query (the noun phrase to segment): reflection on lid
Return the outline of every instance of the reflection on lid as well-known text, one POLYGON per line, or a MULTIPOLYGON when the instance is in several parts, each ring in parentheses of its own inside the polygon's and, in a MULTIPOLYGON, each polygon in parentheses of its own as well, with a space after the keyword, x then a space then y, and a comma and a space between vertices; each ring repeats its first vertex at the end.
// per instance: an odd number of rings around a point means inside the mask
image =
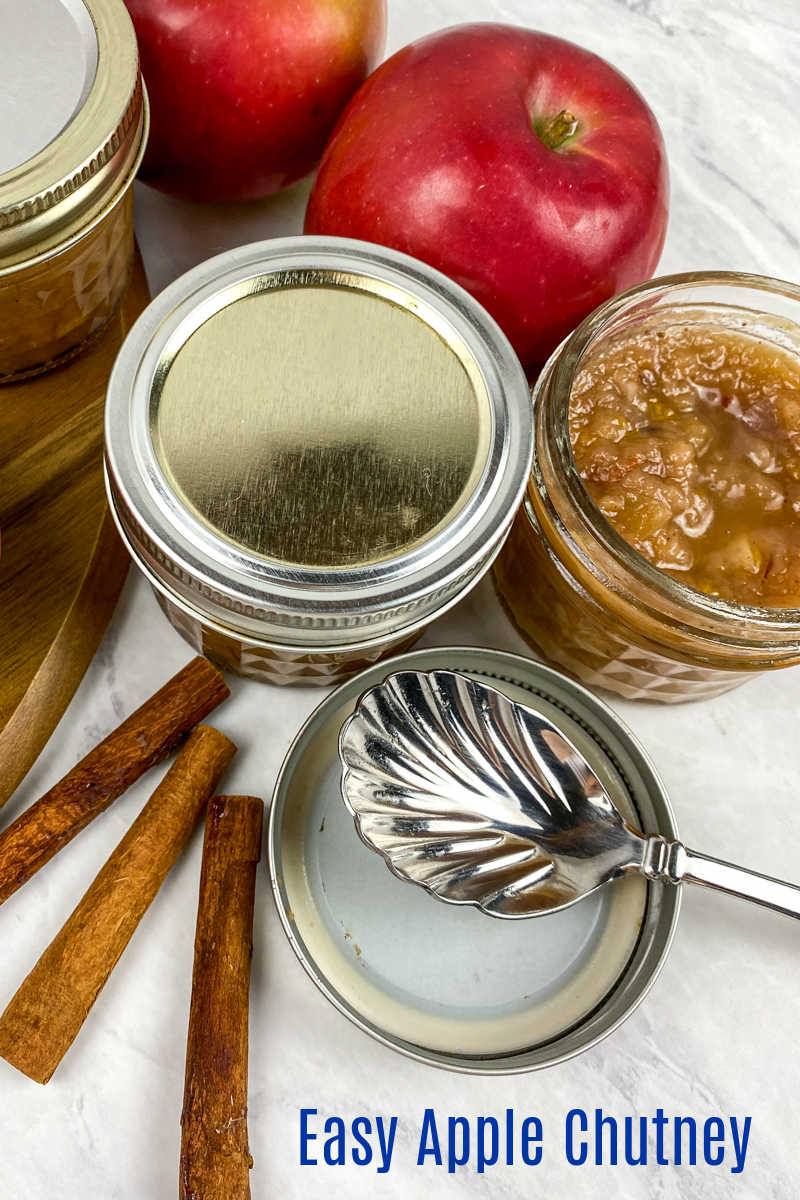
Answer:
POLYGON ((205 522, 228 539, 269 559, 313 567, 342 567, 386 560, 425 540, 464 505, 485 466, 489 434, 488 402, 454 350, 419 316, 366 290, 320 285, 271 289, 231 302, 201 325, 179 350, 167 372, 152 420, 156 454, 175 491, 205 522))
POLYGON ((97 40, 91 16, 81 0, 25 0, 22 4, 7 3, 0 19, 0 174, 26 162, 51 142, 66 126, 84 102, 94 79, 98 59, 97 40))

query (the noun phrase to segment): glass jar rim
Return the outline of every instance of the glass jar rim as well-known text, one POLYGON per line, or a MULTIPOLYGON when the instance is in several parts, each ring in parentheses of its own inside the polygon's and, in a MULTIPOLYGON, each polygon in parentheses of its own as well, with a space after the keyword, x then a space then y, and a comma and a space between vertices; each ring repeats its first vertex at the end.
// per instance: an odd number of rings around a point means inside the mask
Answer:
MULTIPOLYGON (((711 596, 689 586, 653 565, 618 532, 593 500, 577 468, 569 435, 568 418, 572 384, 583 356, 597 335, 629 305, 663 292, 708 286, 739 287, 782 295, 799 306, 797 324, 800 329, 800 286, 772 277, 743 272, 701 271, 659 276, 616 295, 595 309, 556 349, 545 364, 533 388, 533 401, 538 423, 543 393, 550 388, 564 401, 556 407, 548 406, 549 429, 562 484, 586 530, 618 566, 637 575, 656 596, 664 599, 672 606, 706 621, 728 619, 747 624, 764 635, 796 632, 800 626, 800 608, 776 608, 746 605, 711 596)), ((531 479, 541 495, 547 492, 535 447, 531 479)), ((588 557, 581 554, 582 565, 597 578, 597 565, 588 557)), ((557 512, 551 513, 564 536, 570 535, 557 512)))

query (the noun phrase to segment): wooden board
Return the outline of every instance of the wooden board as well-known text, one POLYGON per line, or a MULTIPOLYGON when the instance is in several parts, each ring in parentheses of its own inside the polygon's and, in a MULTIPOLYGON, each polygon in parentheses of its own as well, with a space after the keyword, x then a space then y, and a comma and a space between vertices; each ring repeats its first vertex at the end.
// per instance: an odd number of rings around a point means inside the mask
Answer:
POLYGON ((68 364, 48 374, 16 384, 0 386, 0 528, 3 532, 0 559, 0 806, 6 802, 42 750, 87 669, 111 617, 127 573, 129 559, 117 535, 106 506, 102 474, 103 407, 108 376, 123 337, 150 297, 143 268, 137 253, 132 280, 115 318, 93 346, 68 364))

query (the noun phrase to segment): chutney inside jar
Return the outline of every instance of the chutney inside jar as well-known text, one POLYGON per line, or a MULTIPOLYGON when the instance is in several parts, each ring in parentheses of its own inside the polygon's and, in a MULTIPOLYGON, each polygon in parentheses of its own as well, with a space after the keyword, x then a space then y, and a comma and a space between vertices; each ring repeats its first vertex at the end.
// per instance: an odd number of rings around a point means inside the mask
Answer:
POLYGON ((147 100, 140 73, 136 34, 126 6, 118 0, 26 0, 26 4, 5 6, 0 43, 0 283, 0 385, 54 369, 85 349, 107 325, 127 289, 134 260, 133 182, 146 145, 149 121, 147 100))
POLYGON ((732 326, 666 323, 663 316, 620 333, 588 351, 574 380, 570 398, 569 429, 575 464, 592 499, 620 535, 649 562, 690 587, 726 601, 757 607, 800 608, 800 357, 778 343, 732 326))

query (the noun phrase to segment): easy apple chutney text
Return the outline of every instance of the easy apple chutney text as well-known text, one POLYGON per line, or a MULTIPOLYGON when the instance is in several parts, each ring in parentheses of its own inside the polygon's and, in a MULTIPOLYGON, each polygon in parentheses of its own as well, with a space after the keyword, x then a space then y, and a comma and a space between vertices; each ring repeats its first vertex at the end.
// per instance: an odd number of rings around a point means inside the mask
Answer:
POLYGON ((653 565, 700 592, 735 603, 765 607, 800 608, 800 359, 779 345, 737 330, 688 324, 646 328, 617 336, 586 355, 573 383, 570 401, 570 436, 577 468, 591 497, 618 533, 653 565))

